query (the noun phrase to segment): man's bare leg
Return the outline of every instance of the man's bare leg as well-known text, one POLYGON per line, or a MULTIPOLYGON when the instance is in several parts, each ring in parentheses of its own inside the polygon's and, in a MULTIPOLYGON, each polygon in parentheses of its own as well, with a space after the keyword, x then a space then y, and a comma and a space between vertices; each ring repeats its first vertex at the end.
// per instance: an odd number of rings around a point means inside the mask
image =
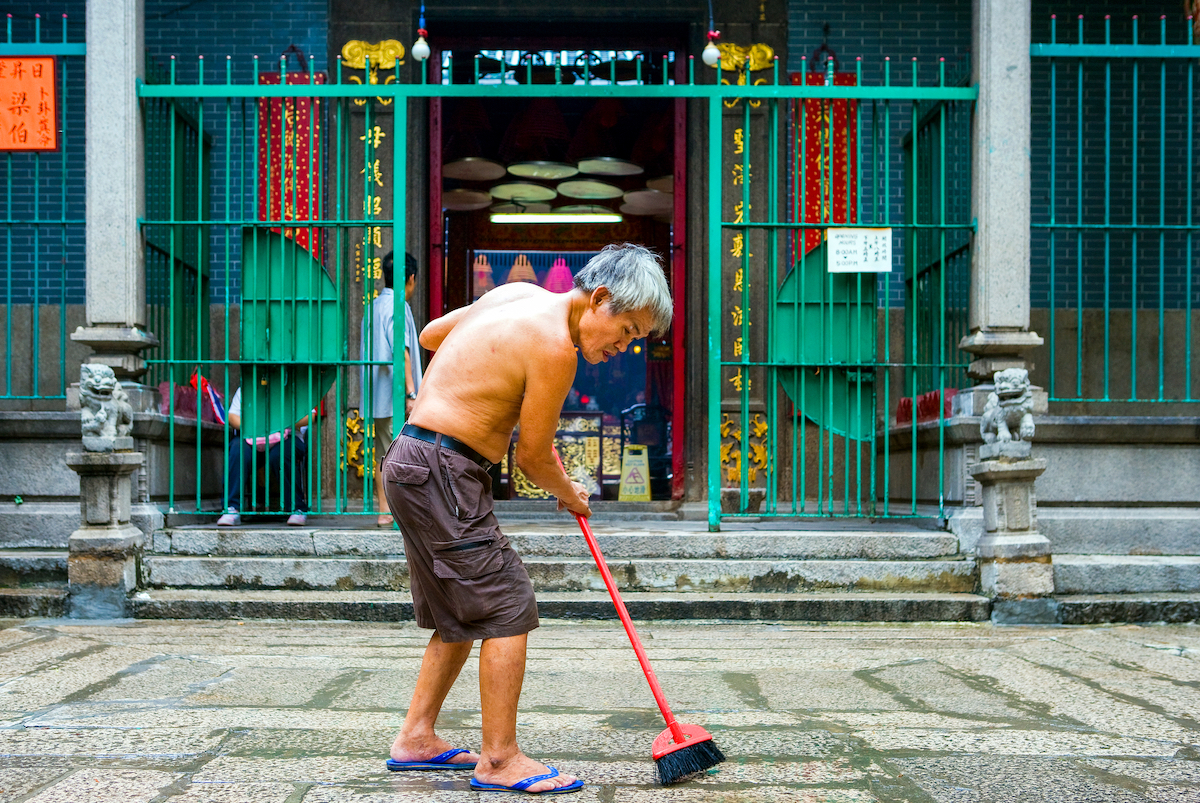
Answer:
POLYGON ((382 526, 391 524, 393 519, 386 496, 385 482, 381 473, 377 472, 376 477, 376 498, 378 514, 377 517, 377 525, 382 526))
MULTIPOLYGON (((402 727, 391 748, 391 759, 398 761, 425 761, 455 747, 436 735, 434 728, 441 707, 470 653, 472 642, 445 643, 435 631, 426 648, 413 696, 402 727)), ((472 763, 478 761, 478 754, 472 753, 454 756, 448 763, 472 763)))
MULTIPOLYGON (((509 786, 526 778, 548 773, 547 766, 524 755, 517 746, 516 733, 517 710, 525 668, 527 633, 516 636, 486 639, 482 642, 480 656, 480 686, 482 713, 482 754, 475 771, 475 778, 481 782, 509 786)), ((576 780, 574 776, 561 774, 556 777, 533 784, 526 791, 536 793, 568 785, 576 780)))

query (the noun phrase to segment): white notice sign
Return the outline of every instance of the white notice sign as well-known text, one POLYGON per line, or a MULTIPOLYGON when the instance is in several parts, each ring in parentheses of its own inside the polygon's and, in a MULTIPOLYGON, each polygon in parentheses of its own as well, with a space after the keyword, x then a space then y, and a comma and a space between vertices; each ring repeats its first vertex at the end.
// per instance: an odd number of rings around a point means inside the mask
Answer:
POLYGON ((827 230, 828 248, 828 271, 832 273, 885 273, 891 271, 891 252, 892 228, 831 228, 827 230))

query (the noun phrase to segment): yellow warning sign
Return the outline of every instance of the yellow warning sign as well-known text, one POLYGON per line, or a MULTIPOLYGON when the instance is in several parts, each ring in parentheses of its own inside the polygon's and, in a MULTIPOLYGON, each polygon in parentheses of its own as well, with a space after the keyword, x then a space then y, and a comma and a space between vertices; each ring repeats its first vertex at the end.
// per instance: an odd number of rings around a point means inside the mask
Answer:
POLYGON ((624 446, 619 494, 619 501, 651 501, 647 447, 643 445, 631 445, 624 446))

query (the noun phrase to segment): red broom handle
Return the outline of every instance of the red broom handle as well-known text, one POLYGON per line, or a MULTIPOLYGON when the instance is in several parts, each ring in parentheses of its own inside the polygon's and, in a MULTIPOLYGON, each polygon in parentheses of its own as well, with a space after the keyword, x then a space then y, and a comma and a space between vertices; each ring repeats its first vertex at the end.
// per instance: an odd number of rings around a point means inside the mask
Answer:
POLYGON ((638 637, 630 616, 617 588, 615 581, 607 566, 594 535, 586 519, 577 513, 573 513, 578 522, 619 616, 665 721, 677 743, 684 744, 686 737, 675 719, 638 637))
MULTIPOLYGON (((686 736, 674 717, 638 637, 634 626, 617 588, 616 584, 587 521, 582 515, 572 512, 579 524, 586 542, 604 581, 615 608, 627 634, 661 713, 676 743, 685 744, 686 736)), ((561 468, 561 461, 555 451, 555 456, 561 468)))

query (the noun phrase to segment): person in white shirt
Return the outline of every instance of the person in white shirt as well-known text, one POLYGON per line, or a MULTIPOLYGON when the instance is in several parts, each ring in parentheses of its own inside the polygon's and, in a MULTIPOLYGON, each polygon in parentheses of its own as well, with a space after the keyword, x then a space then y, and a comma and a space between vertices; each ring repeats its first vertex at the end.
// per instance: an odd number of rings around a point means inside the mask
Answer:
MULTIPOLYGON (((389 252, 380 262, 385 286, 376 298, 366 306, 363 318, 363 351, 371 353, 370 360, 386 364, 370 367, 370 384, 364 383, 364 403, 369 393, 371 404, 370 415, 373 419, 375 438, 375 456, 372 468, 376 475, 375 493, 378 513, 377 526, 389 527, 394 523, 386 499, 384 484, 378 474, 378 465, 393 441, 393 391, 392 364, 394 357, 394 300, 393 282, 394 268, 393 253, 389 252)), ((415 293, 418 264, 412 254, 406 254, 405 279, 405 413, 410 412, 420 386, 423 373, 418 342, 418 333, 410 303, 415 293)))
MULTIPOLYGON (((250 472, 255 462, 260 465, 266 460, 271 479, 269 498, 265 501, 268 507, 291 511, 287 524, 293 526, 305 526, 308 507, 305 485, 306 445, 305 437, 310 416, 305 416, 291 428, 259 438, 236 438, 230 442, 227 467, 228 489, 224 513, 217 522, 218 526, 238 526, 241 522, 240 511, 249 494, 243 499, 243 476, 250 472)), ((241 387, 237 389, 231 400, 227 414, 230 430, 241 430, 242 416, 241 387)))

